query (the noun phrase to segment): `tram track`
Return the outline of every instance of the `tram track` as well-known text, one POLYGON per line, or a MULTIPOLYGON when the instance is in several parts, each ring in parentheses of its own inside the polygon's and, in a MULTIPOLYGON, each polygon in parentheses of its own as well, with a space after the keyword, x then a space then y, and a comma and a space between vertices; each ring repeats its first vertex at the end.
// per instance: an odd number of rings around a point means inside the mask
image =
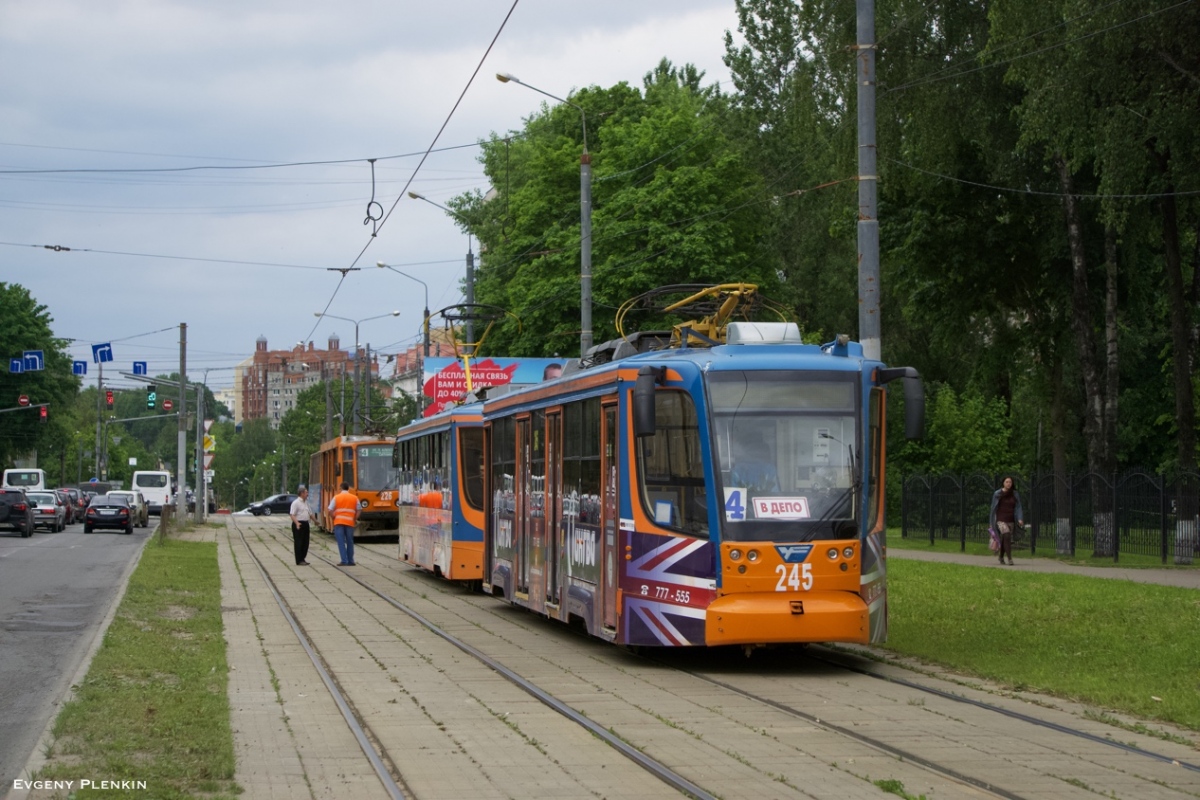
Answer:
POLYGON ((840 667, 849 671, 939 697, 953 702, 966 704, 1020 720, 1028 724, 1046 728, 1060 733, 1119 750, 1123 752, 1178 767, 1200 774, 1200 764, 1155 752, 1065 725, 1053 722, 959 694, 888 675, 838 660, 833 653, 825 657, 818 656, 810 652, 806 654, 809 658, 840 667))
MULTIPOLYGON (((348 576, 356 587, 428 628, 459 628, 471 642, 453 646, 474 658, 476 650, 488 660, 478 662, 511 681, 506 671, 534 687, 533 696, 560 715, 556 702, 588 722, 576 722, 594 735, 605 732, 633 754, 664 764, 652 755, 662 737, 689 742, 701 759, 724 765, 720 772, 739 770, 779 788, 784 796, 828 797, 845 795, 844 791, 809 790, 810 775, 828 772, 845 775, 841 780, 880 782, 879 776, 890 776, 912 796, 1033 798, 1095 795, 1068 775, 1041 780, 1054 790, 1029 791, 1019 782, 991 779, 974 764, 960 769, 915 748, 877 734, 869 712, 803 708, 795 699, 816 691, 829 693, 831 705, 845 680, 843 665, 805 657, 808 667, 798 670, 795 666, 759 677, 754 667, 741 666, 718 678, 681 664, 684 654, 672 654, 665 663, 654 664, 588 638, 575 637, 564 627, 409 569, 397 570, 394 555, 383 547, 359 546, 359 569, 337 572, 336 585, 348 576), (776 684, 772 692, 752 684, 761 678, 776 684), (640 732, 656 719, 662 731, 640 732), (729 731, 722 740, 714 739, 713 730, 729 731), (583 683, 562 693, 562 685, 583 683), (554 686, 560 699, 542 687, 554 686)), ((701 797, 747 796, 715 788, 705 771, 672 766, 666 768, 680 776, 680 782, 664 781, 673 790, 701 797)), ((1200 792, 1177 792, 1159 785, 1157 791, 1141 794, 1113 793, 1116 797, 1200 796, 1200 792)), ((258 531, 274 549, 291 549, 284 531, 258 531)), ((878 701, 863 697, 845 704, 912 703, 895 696, 878 701)), ((863 677, 852 680, 850 698, 860 694, 863 677)), ((898 691, 910 692, 921 687, 892 683, 898 691)))
MULTIPOLYGON (((551 671, 565 669, 573 679, 583 679, 578 673, 588 671, 596 660, 624 659, 625 655, 611 646, 585 639, 578 639, 563 626, 547 623, 533 615, 499 604, 483 595, 464 595, 451 584, 434 580, 423 573, 405 570, 403 574, 418 585, 404 590, 419 596, 423 602, 440 602, 439 608, 457 618, 461 616, 465 600, 472 614, 482 612, 497 621, 497 625, 488 624, 489 635, 494 636, 500 623, 507 627, 507 634, 525 638, 531 633, 563 640, 557 646, 565 646, 574 654, 584 644, 583 667, 546 663, 551 665, 551 671)), ((640 763, 647 758, 645 745, 639 747, 626 744, 620 727, 614 725, 612 733, 585 713, 571 710, 563 702, 538 698, 557 711, 578 719, 580 724, 597 736, 602 735, 609 744, 640 763)), ((788 787, 802 797, 825 796, 811 794, 803 790, 804 780, 751 767, 752 758, 724 745, 715 745, 715 753, 734 758, 733 765, 743 769, 750 767, 760 773, 759 778, 778 787, 788 787)), ((358 551, 359 570, 341 572, 360 586, 383 599, 392 590, 381 591, 369 581, 351 573, 378 565, 390 570, 396 564, 392 555, 359 546, 358 551), (373 564, 378 559, 383 563, 373 564)), ((656 720, 658 725, 675 735, 700 741, 706 737, 703 728, 690 729, 688 725, 674 720, 660 710, 631 702, 638 716, 656 720)), ((680 776, 664 780, 668 785, 691 796, 704 797, 727 796, 701 786, 698 781, 680 776)), ((388 596, 385 602, 429 627, 438 627, 405 603, 388 596)), ((764 734, 761 730, 731 717, 718 722, 737 724, 756 746, 764 734)), ((586 690, 617 698, 621 693, 597 680, 586 690)), ((485 663, 498 672, 510 671, 501 660, 484 655, 485 663)), ((656 696, 670 699, 679 696, 656 685, 653 689, 656 696)), ((902 763, 888 754, 883 763, 888 770, 902 763)), ((851 782, 861 782, 866 776, 835 768, 835 771, 846 771, 851 782)), ((614 670, 609 664, 606 668, 622 679, 628 677, 619 666, 614 670)), ((522 641, 511 641, 509 650, 520 652, 523 648, 522 641)), ((962 782, 948 779, 959 791, 967 787, 962 782)), ((530 692, 536 696, 549 694, 536 687, 530 692)), ((662 780, 657 767, 650 767, 651 771, 662 780)), ((976 796, 999 796, 986 791, 976 796)), ((814 764, 813 767, 829 768, 829 764, 814 764)), ((476 649, 458 646, 465 652, 476 649)), ((911 771, 912 767, 905 765, 902 771, 911 771)), ((276 538, 280 545, 286 544, 281 538, 276 538)), ((332 563, 331 559, 321 558, 327 563, 332 563)), ((551 676, 548 681, 561 680, 551 676)), ((533 684, 522 678, 521 683, 533 684)), ((964 796, 960 791, 953 796, 964 796)))

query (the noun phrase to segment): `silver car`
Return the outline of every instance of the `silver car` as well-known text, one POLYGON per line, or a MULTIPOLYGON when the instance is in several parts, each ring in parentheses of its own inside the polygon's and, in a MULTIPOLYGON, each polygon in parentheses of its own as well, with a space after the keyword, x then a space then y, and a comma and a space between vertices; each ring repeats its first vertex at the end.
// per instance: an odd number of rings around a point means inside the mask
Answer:
POLYGON ((31 491, 26 493, 28 500, 33 507, 34 517, 34 527, 44 527, 51 532, 60 532, 64 530, 66 525, 66 508, 61 498, 56 492, 48 491, 31 491))

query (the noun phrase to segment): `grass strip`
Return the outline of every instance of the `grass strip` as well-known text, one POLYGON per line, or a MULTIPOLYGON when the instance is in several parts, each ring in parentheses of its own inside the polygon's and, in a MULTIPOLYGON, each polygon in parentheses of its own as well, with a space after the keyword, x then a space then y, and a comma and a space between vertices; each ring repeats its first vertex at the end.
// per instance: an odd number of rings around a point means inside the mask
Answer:
POLYGON ((47 763, 39 772, 38 779, 79 780, 138 781, 144 788, 76 789, 71 797, 138 798, 231 798, 243 791, 233 781, 235 761, 227 691, 228 669, 222 627, 217 544, 168 539, 145 548, 121 604, 84 679, 54 724, 55 745, 47 763))
POLYGON ((995 570, 898 558, 889 560, 889 634, 886 649, 1025 690, 1044 692, 1200 731, 1200 662, 1196 657, 1200 633, 1200 591, 1059 573, 1048 574, 995 570))
MULTIPOLYGON (((1089 548, 1079 545, 1074 555, 1056 553, 1054 540, 1044 535, 1039 538, 1036 553, 1030 554, 1030 533, 1026 529, 1014 543, 1013 554, 1015 559, 1032 558, 1052 560, 1071 565, 1105 568, 1140 569, 1197 569, 1196 565, 1176 565, 1170 558, 1164 563, 1160 555, 1149 555, 1122 551, 1118 553, 1118 558, 1115 562, 1112 555, 1096 556, 1089 548)), ((888 528, 887 546, 892 549, 986 556, 995 558, 996 554, 988 548, 986 540, 978 541, 967 540, 964 547, 957 532, 947 536, 937 536, 931 541, 927 531, 910 532, 907 538, 903 537, 899 528, 888 528)))

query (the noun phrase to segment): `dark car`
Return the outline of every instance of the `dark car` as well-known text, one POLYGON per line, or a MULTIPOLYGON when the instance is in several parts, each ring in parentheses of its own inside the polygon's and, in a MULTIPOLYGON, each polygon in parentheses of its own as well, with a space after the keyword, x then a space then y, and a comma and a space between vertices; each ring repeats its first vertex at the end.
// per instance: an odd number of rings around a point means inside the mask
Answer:
POLYGON ((0 493, 0 529, 8 529, 17 530, 25 538, 32 536, 34 529, 34 511, 23 490, 17 489, 2 489, 0 493))
POLYGON ((133 512, 126 498, 119 496, 97 495, 90 502, 86 511, 84 521, 84 533, 90 533, 97 528, 115 528, 123 530, 127 534, 131 534, 133 530, 134 520, 133 512))
POLYGON ((250 513, 254 515, 271 515, 277 513, 288 514, 294 500, 297 499, 297 495, 291 494, 278 494, 250 504, 249 509, 250 513))

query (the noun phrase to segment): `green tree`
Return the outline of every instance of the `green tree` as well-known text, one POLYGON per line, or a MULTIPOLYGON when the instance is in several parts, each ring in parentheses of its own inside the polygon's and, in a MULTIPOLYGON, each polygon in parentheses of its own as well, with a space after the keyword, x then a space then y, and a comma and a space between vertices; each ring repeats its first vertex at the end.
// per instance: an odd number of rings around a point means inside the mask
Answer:
POLYGON ((39 350, 44 354, 44 369, 18 373, 0 372, 0 408, 18 408, 18 398, 25 394, 32 405, 49 404, 46 423, 40 422, 38 409, 31 409, 0 414, 0 466, 10 467, 16 458, 41 456, 43 451, 57 455, 67 446, 74 421, 71 412, 81 382, 72 374, 72 361, 66 349, 66 341, 55 337, 52 330, 52 319, 45 306, 37 302, 24 286, 0 282, 0 340, 6 347, 5 359, 19 357, 26 351, 39 350))
MULTIPOLYGON (((573 94, 569 101, 584 109, 593 176, 592 251, 595 343, 616 337, 612 312, 626 300, 659 285, 743 281, 774 287, 774 273, 757 255, 762 231, 760 209, 766 202, 757 173, 742 159, 723 123, 728 103, 716 90, 700 88, 702 76, 691 66, 676 68, 665 60, 644 78, 642 92, 622 82, 608 89, 589 87, 573 94)), ((579 161, 583 148, 580 112, 569 105, 555 105, 532 115, 519 135, 495 136, 483 145, 481 160, 495 190, 486 197, 478 193, 460 196, 451 202, 468 229, 479 238, 483 255, 475 289, 477 302, 498 306, 519 317, 498 321, 485 345, 485 352, 514 356, 547 356, 576 353, 580 336, 579 287, 580 274, 579 161)))

